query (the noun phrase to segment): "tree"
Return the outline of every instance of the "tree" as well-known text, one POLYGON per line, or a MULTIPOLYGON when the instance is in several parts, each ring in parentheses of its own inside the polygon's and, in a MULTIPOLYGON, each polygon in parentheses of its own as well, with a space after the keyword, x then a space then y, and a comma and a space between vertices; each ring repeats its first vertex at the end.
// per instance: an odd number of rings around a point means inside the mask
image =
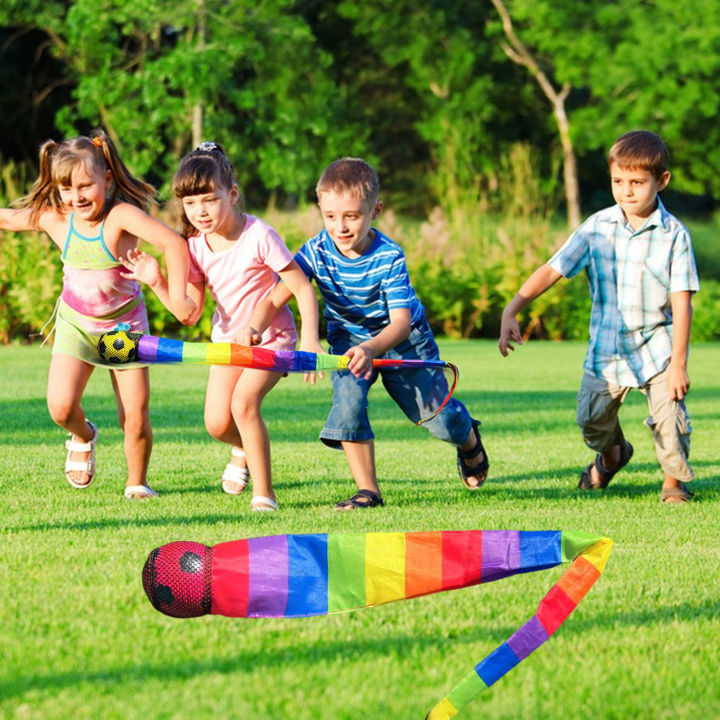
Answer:
POLYGON ((317 49, 311 31, 301 16, 293 12, 292 0, 269 0, 263 3, 214 0, 78 0, 66 8, 66 3, 48 1, 27 6, 12 3, 0 17, 2 25, 42 29, 53 54, 64 62, 73 85, 73 101, 59 112, 55 121, 61 133, 71 135, 100 123, 110 134, 135 172, 166 179, 172 175, 177 159, 200 137, 219 140, 235 160, 242 183, 256 199, 261 195, 256 188, 301 193, 312 184, 322 162, 340 151, 351 152, 364 139, 364 128, 337 121, 341 111, 327 70, 332 58, 317 49))
POLYGON ((570 133, 570 126, 566 108, 566 101, 572 88, 571 82, 563 82, 562 87, 557 90, 537 59, 520 40, 515 32, 511 18, 502 0, 491 0, 501 19, 504 34, 507 40, 500 45, 506 55, 514 62, 527 68, 540 87, 552 106, 552 111, 557 124, 563 152, 563 171, 568 223, 574 227, 578 226, 581 220, 580 197, 576 158, 570 133))

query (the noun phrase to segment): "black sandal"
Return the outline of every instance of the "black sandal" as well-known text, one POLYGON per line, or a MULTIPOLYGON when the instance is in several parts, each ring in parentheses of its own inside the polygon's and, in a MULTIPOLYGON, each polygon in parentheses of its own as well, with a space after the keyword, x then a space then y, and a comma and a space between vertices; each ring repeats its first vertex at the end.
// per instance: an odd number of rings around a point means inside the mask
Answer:
POLYGON ((478 430, 480 424, 478 421, 472 420, 472 427, 476 436, 476 443, 471 451, 464 451, 458 447, 457 450, 457 464, 459 473, 463 483, 468 490, 477 490, 483 485, 487 477, 489 466, 489 459, 482 443, 480 434, 478 430), (473 466, 469 466, 463 461, 476 456, 482 452, 484 458, 477 464, 473 466), (476 485, 470 485, 468 482, 469 477, 476 477, 480 475, 484 475, 483 479, 476 485))
POLYGON ((616 473, 624 467, 633 456, 634 449, 630 443, 626 442, 624 447, 621 450, 621 455, 617 466, 611 470, 604 467, 601 454, 597 454, 595 460, 588 465, 586 469, 582 472, 577 488, 585 490, 605 489, 608 485, 616 473), (591 471, 594 465, 601 479, 600 484, 596 485, 592 482, 591 471))
POLYGON ((370 490, 361 489, 353 496, 346 500, 336 503, 335 510, 354 510, 360 508, 371 508, 379 506, 384 506, 384 501, 380 495, 370 490))

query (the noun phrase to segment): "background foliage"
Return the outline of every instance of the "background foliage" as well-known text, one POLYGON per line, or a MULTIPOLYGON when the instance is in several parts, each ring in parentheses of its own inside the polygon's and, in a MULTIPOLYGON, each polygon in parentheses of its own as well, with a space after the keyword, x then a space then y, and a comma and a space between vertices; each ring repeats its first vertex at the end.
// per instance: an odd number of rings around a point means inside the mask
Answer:
MULTIPOLYGON (((115 138, 130 168, 165 190, 178 160, 199 139, 220 139, 233 159, 250 209, 278 224, 293 249, 318 229, 318 217, 308 208, 319 169, 339 155, 361 155, 378 166, 388 209, 379 225, 406 248, 414 281, 436 331, 455 337, 490 336, 496 332, 500 310, 525 276, 561 242, 567 231, 561 209, 561 155, 551 108, 533 79, 501 51, 502 32, 493 4, 466 0, 369 0, 363 3, 277 0, 225 2, 221 0, 6 0, 0 8, 0 81, 4 109, 0 117, 0 200, 4 204, 26 192, 34 176, 38 143, 47 137, 61 138, 101 125, 115 138)), ((714 208, 720 185, 720 131, 715 121, 720 105, 720 5, 712 0, 657 0, 651 3, 553 0, 507 0, 517 34, 555 85, 569 84, 567 110, 579 167, 584 214, 610 203, 604 153, 618 134, 643 126, 661 133, 671 146, 673 180, 664 200, 672 212, 692 223, 703 289, 696 299, 696 336, 720 337, 717 303, 720 264, 714 208)), ((0 240, 0 341, 33 338, 49 315, 59 287, 58 261, 46 239, 5 235, 0 240)), ((551 338, 583 338, 587 324, 587 294, 581 279, 558 287, 527 310, 528 332, 551 338)), ((182 332, 158 304, 150 299, 155 331, 182 332)))

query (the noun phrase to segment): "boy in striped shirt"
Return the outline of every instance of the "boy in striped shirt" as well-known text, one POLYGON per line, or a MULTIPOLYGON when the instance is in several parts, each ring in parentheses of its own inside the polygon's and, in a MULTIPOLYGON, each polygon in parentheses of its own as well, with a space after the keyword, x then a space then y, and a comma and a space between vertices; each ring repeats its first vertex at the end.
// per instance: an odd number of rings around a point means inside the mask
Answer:
MULTIPOLYGON (((303 245, 294 257, 309 279, 315 280, 324 301, 330 353, 350 356, 348 371, 333 372, 333 405, 319 438, 327 445, 345 452, 358 492, 350 498, 336 504, 338 510, 375 507, 384 504, 377 481, 374 453, 374 435, 367 415, 368 391, 379 375, 387 391, 409 419, 416 423, 434 402, 437 408, 437 371, 398 368, 374 370, 372 360, 379 357, 438 360, 439 352, 423 308, 410 283, 404 255, 399 245, 371 225, 382 210, 377 173, 369 164, 359 158, 340 158, 323 170, 316 189, 324 230, 303 245)), ((478 429, 480 423, 472 418, 463 404, 452 397, 445 407, 424 425, 432 435, 456 446, 459 475, 468 489, 476 490, 485 482, 489 465, 478 429)), ((290 297, 280 283, 273 293, 272 302, 277 306, 290 297)))
POLYGON ((619 409, 631 388, 637 387, 646 395, 650 414, 645 422, 653 434, 657 457, 665 475, 660 498, 665 503, 686 503, 692 494, 685 484, 695 476, 688 462, 691 427, 684 400, 690 386, 687 363, 692 311, 690 298, 700 287, 688 229, 666 210, 657 195, 670 181, 668 149, 660 137, 648 131, 632 131, 621 136, 613 145, 608 157, 614 206, 598 212, 585 221, 547 263, 534 272, 504 310, 498 348, 505 357, 514 348, 511 342, 523 343, 516 314, 563 277, 570 278, 585 269, 592 298, 589 345, 584 364, 584 375, 578 397, 577 419, 586 444, 598 454, 581 474, 579 489, 603 489, 633 455, 632 445, 625 439, 618 418, 619 409))

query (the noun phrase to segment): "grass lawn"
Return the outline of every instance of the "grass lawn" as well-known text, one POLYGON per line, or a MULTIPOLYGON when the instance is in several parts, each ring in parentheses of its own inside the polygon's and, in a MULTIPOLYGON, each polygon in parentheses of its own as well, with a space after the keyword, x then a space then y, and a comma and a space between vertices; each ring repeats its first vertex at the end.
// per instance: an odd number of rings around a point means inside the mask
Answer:
POLYGON ((500 582, 341 615, 294 620, 242 620, 211 616, 188 620, 170 619, 152 609, 141 588, 141 569, 151 548, 183 538, 211 544, 239 538, 291 532, 404 531, 458 529, 580 530, 608 536, 616 542, 603 577, 551 640, 468 706, 458 718, 511 719, 706 719, 720 714, 720 412, 720 345, 694 345, 690 364, 696 501, 686 506, 665 506, 658 503, 661 479, 648 430, 642 425, 646 408, 642 394, 632 392, 622 413, 626 434, 635 446, 635 458, 603 494, 576 491, 579 470, 592 459, 573 421, 584 348, 582 343, 529 343, 504 360, 490 341, 441 342, 442 356, 462 368, 457 394, 483 422, 483 437, 491 459, 490 477, 480 492, 468 493, 457 476, 453 449, 406 422, 379 387, 370 394, 379 476, 388 507, 366 512, 335 513, 331 505, 353 492, 344 457, 316 441, 329 404, 330 382, 311 389, 297 375, 283 380, 266 400, 280 513, 251 514, 248 496, 230 497, 220 491, 219 477, 230 452, 207 436, 201 423, 206 367, 154 367, 152 373, 155 443, 150 482, 162 495, 155 501, 128 503, 123 497, 124 459, 107 372, 94 373, 83 404, 100 431, 97 480, 88 491, 74 490, 63 478, 63 433, 49 420, 44 397, 49 350, 35 347, 0 347, 0 491, 3 561, 0 565, 0 717, 10 719, 133 719, 418 720, 481 659, 528 619, 563 568, 513 577, 500 582))

